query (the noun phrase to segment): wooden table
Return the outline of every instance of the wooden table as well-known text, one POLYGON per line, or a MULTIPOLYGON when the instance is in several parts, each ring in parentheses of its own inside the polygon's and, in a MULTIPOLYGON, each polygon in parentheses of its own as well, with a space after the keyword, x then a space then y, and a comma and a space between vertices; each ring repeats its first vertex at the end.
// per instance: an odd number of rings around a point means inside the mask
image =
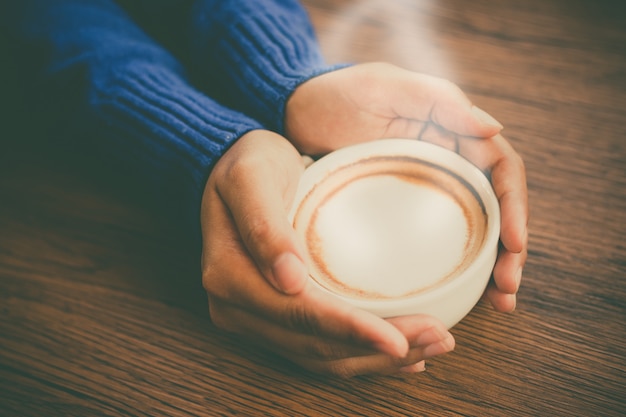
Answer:
POLYGON ((115 189, 117 185, 81 176, 79 168, 44 154, 28 157, 19 149, 2 149, 0 172, 0 416, 183 415, 475 416, 626 416, 626 20, 622 1, 526 0, 521 2, 444 0, 306 0, 329 62, 382 60, 452 79, 481 107, 492 113, 505 125, 506 135, 526 160, 531 211, 530 252, 516 313, 502 316, 483 303, 453 329, 458 345, 453 353, 431 360, 425 374, 336 380, 305 373, 272 355, 213 328, 200 282, 197 251, 181 242, 142 205, 115 189))

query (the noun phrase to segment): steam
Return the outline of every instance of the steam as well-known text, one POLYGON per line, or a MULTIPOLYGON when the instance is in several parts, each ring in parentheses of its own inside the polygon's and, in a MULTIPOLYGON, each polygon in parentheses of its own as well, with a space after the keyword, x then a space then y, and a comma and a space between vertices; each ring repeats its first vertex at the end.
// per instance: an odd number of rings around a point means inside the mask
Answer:
POLYGON ((320 36, 325 55, 333 62, 386 61, 411 70, 427 73, 452 80, 456 78, 443 45, 434 34, 438 29, 433 25, 437 18, 431 14, 438 9, 433 0, 412 0, 415 6, 408 8, 403 5, 404 1, 396 0, 383 1, 377 0, 358 0, 354 1, 346 1, 344 6, 333 11, 335 17, 329 21, 332 23, 321 31, 320 36))

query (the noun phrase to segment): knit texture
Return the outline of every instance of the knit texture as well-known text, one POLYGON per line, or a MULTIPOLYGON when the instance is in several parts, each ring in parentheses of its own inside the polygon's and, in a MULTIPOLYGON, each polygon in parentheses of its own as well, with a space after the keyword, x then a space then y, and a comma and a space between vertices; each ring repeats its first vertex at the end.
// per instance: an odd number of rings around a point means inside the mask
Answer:
POLYGON ((201 195, 211 169, 219 158, 237 139, 250 130, 261 128, 282 131, 285 103, 291 93, 303 81, 330 68, 325 67, 306 12, 297 2, 288 0, 206 0, 179 2, 182 11, 167 21, 175 2, 171 0, 131 1, 91 0, 21 0, 17 2, 2 2, 0 22, 15 43, 18 56, 29 78, 27 94, 40 113, 53 114, 55 123, 72 126, 80 134, 73 145, 88 149, 94 159, 105 159, 112 169, 118 167, 138 178, 157 204, 166 206, 191 229, 199 230, 199 211, 201 195), (178 31, 182 35, 170 43, 156 40, 178 31), (178 25, 156 34, 153 29, 169 24, 178 25), (133 5, 132 9, 124 10, 125 3, 133 5))
POLYGON ((208 86, 209 90, 227 104, 254 117, 270 129, 282 133, 283 129, 285 106, 290 95, 297 86, 312 77, 333 69, 324 63, 311 23, 304 8, 296 0, 262 1, 236 0, 217 2, 210 0, 198 0, 192 12, 192 55, 196 60, 192 66, 200 80, 212 71, 216 71, 215 81, 220 79, 220 83, 208 86))

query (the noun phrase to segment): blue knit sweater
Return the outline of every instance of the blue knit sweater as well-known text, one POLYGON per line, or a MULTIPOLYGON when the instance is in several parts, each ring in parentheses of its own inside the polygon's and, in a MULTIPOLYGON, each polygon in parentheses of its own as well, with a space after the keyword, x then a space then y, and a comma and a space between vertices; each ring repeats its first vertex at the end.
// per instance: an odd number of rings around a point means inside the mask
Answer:
POLYGON ((157 203, 170 206, 183 222, 197 227, 201 194, 211 169, 219 157, 244 133, 260 127, 282 132, 285 102, 296 87, 307 79, 326 70, 307 13, 295 0, 20 0, 3 2, 0 6, 0 23, 18 52, 19 66, 30 77, 26 97, 40 111, 54 114, 55 126, 71 126, 78 135, 72 146, 82 147, 115 169, 123 169, 140 179, 157 203))

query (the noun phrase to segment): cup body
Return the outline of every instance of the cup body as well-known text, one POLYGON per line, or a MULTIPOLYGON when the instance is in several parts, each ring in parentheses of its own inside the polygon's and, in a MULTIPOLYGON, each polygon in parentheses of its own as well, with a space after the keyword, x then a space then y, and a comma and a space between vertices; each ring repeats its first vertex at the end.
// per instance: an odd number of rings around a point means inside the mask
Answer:
POLYGON ((479 300, 490 278, 497 254, 500 226, 500 217, 498 201, 488 180, 480 170, 457 154, 432 144, 408 139, 384 139, 351 146, 332 152, 309 166, 303 174, 289 215, 297 234, 306 248, 311 278, 314 284, 331 295, 382 317, 416 314, 426 314, 438 317, 447 327, 452 327, 466 315, 479 300))

